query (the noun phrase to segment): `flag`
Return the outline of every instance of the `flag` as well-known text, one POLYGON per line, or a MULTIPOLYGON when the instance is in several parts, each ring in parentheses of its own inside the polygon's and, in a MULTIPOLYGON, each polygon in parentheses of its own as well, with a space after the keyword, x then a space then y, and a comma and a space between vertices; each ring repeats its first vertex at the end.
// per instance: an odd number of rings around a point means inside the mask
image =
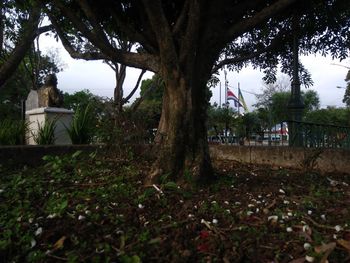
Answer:
POLYGON ((240 88, 238 88, 238 95, 239 101, 242 106, 243 107, 245 112, 248 112, 248 108, 246 104, 242 94, 240 88))
POLYGON ((227 100, 233 100, 234 102, 235 107, 243 107, 241 103, 240 104, 239 100, 233 92, 228 88, 227 89, 227 100))

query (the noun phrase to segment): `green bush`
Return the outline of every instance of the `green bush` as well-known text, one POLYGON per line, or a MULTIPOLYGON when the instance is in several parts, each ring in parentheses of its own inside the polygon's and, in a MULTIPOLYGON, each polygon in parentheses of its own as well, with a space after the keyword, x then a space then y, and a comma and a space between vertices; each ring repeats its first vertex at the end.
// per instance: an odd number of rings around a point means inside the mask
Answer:
POLYGON ((0 121, 0 145, 21 145, 25 144, 25 136, 28 130, 28 122, 21 120, 7 120, 9 119, 0 121))
POLYGON ((88 144, 91 142, 92 138, 92 134, 93 120, 94 118, 92 109, 91 104, 90 104, 85 107, 78 107, 75 113, 70 127, 65 126, 68 134, 73 144, 88 144))
POLYGON ((57 119, 54 119, 50 120, 46 119, 46 120, 43 126, 39 125, 39 122, 38 125, 38 132, 39 133, 35 134, 32 133, 35 143, 39 145, 50 145, 54 144, 55 140, 55 136, 54 132, 55 130, 57 119))

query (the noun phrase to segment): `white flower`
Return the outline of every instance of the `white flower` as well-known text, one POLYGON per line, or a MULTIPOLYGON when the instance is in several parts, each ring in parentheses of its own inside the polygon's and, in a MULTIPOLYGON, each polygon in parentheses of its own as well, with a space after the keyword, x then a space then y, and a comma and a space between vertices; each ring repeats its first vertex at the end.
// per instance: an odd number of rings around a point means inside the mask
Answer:
POLYGON ((4 189, 0 189, 0 194, 4 192, 4 189))
POLYGON ((87 210, 85 212, 86 216, 87 215, 91 214, 91 211, 87 210))
POLYGON ((315 258, 311 256, 306 255, 305 258, 306 261, 309 262, 313 262, 315 258))
POLYGON ((336 234, 333 234, 333 239, 337 239, 338 238, 336 234))
POLYGON ((229 205, 229 202, 228 201, 224 201, 224 204, 229 205))
POLYGON ((323 213, 321 216, 321 219, 326 220, 326 217, 323 213))
POLYGON ((249 216, 253 214, 255 212, 249 211, 248 210, 246 214, 249 216))
POLYGON ((188 218, 193 218, 195 216, 192 214, 188 214, 188 218))
POLYGON ((78 220, 84 220, 85 218, 85 216, 79 215, 78 220))
POLYGON ((252 204, 248 204, 249 209, 250 208, 254 207, 254 205, 252 204))
POLYGON ((218 220, 214 218, 212 221, 213 224, 217 224, 218 222, 218 220))
POLYGON ((304 249, 307 250, 311 248, 311 244, 309 243, 304 243, 304 249))
POLYGON ((138 208, 141 209, 145 208, 144 207, 144 205, 140 204, 138 204, 138 208))
POLYGON ((179 200, 180 203, 184 203, 184 201, 183 200, 179 200))
POLYGON ((228 209, 224 210, 229 214, 232 212, 228 209))
POLYGON ((237 202, 239 201, 235 202, 235 205, 241 205, 241 202, 237 202))
POLYGON ((30 224, 33 223, 33 218, 29 218, 28 221, 30 224))
POLYGON ((284 203, 285 204, 289 204, 290 202, 288 200, 284 200, 283 204, 284 203))
POLYGON ((289 212, 286 214, 290 217, 294 216, 293 215, 291 212, 289 212))
POLYGON ((342 229, 340 225, 336 225, 334 228, 336 231, 337 232, 341 231, 341 229, 342 229))
POLYGON ((35 236, 37 236, 41 235, 43 230, 42 227, 39 227, 35 232, 35 236))
POLYGON ((283 189, 279 189, 279 192, 283 194, 285 194, 285 191, 283 189))
POLYGON ((309 209, 307 212, 308 215, 311 215, 312 213, 311 209, 310 211, 309 209))
POLYGON ((259 213, 260 209, 258 208, 256 208, 256 213, 259 213))
POLYGON ((217 202, 215 200, 210 203, 215 204, 217 203, 217 202))
POLYGON ((288 232, 293 232, 293 229, 291 227, 287 227, 286 230, 288 232))

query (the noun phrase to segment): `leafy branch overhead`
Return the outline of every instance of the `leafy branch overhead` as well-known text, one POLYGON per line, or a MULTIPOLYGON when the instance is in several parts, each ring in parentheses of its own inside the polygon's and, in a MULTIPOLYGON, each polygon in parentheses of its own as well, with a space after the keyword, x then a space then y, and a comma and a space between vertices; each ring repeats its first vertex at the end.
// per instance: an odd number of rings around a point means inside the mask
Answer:
POLYGON ((234 3, 230 1, 192 3, 192 1, 179 1, 175 3, 164 3, 160 1, 122 1, 118 3, 107 0, 101 4, 93 1, 81 0, 66 2, 57 0, 47 5, 47 12, 67 50, 73 57, 85 59, 109 59, 130 66, 158 72, 161 61, 167 57, 179 63, 184 63, 184 51, 189 50, 191 45, 196 45, 196 50, 213 48, 221 50, 221 54, 215 57, 216 62, 213 67, 213 73, 227 64, 230 69, 239 69, 249 61, 255 66, 266 68, 274 68, 278 61, 282 61, 284 71, 288 71, 291 51, 292 38, 291 13, 298 14, 300 20, 298 34, 300 41, 300 51, 304 54, 319 52, 343 59, 348 55, 348 47, 349 10, 347 1, 314 1, 302 2, 294 0, 266 1, 239 1, 234 3), (121 37, 139 45, 143 48, 143 53, 127 52, 123 51, 115 46, 115 37, 121 37))

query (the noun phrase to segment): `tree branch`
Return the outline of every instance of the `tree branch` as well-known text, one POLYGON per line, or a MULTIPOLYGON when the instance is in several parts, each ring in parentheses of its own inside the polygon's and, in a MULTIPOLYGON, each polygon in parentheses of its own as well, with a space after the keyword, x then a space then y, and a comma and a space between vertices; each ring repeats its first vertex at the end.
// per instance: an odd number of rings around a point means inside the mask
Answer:
POLYGON ((109 57, 108 57, 103 54, 96 52, 80 52, 75 49, 70 43, 68 39, 66 37, 63 32, 60 28, 56 19, 50 12, 47 12, 52 24, 54 27, 61 41, 63 46, 70 55, 71 57, 76 59, 93 60, 109 60, 109 57))
POLYGON ((139 76, 135 86, 134 88, 127 97, 123 99, 123 104, 127 103, 129 100, 134 94, 138 88, 141 80, 146 71, 144 70, 142 70, 139 76))
POLYGON ((178 63, 178 58, 173 40, 171 31, 163 9, 160 0, 143 0, 145 10, 149 20, 154 33, 156 37, 159 48, 159 56, 164 60, 164 63, 171 67, 170 65, 174 65, 175 69, 178 63))
POLYGON ((230 40, 239 36, 244 32, 246 32, 253 28, 260 23, 272 16, 280 12, 284 9, 285 9, 292 4, 298 0, 280 0, 275 3, 266 7, 259 12, 253 16, 249 18, 241 20, 241 21, 235 24, 228 30, 228 34, 227 35, 230 40))
POLYGON ((40 5, 35 5, 30 13, 29 19, 26 23, 23 34, 19 41, 17 42, 15 47, 11 53, 9 57, 0 68, 0 88, 2 88, 4 84, 7 80, 16 70, 29 49, 30 49, 32 43, 37 35, 37 31, 40 19, 41 10, 40 5))
MULTIPOLYGON (((96 47, 102 52, 98 54, 103 54, 104 58, 100 59, 107 59, 121 63, 126 65, 132 67, 149 70, 155 72, 159 71, 159 59, 153 55, 147 54, 143 54, 123 51, 112 46, 108 40, 106 42, 106 39, 102 40, 93 32, 80 20, 76 17, 73 11, 66 6, 59 0, 53 0, 55 6, 59 8, 64 14, 83 35, 96 47)), ((77 56, 74 52, 69 54, 77 56)))
POLYGON ((264 47, 259 49, 254 52, 246 52, 246 53, 236 57, 232 58, 227 58, 221 61, 213 67, 212 72, 212 74, 219 70, 221 68, 225 65, 237 63, 249 60, 255 58, 276 48, 280 46, 283 41, 286 41, 286 35, 288 35, 288 32, 291 33, 291 31, 282 31, 271 41, 270 45, 264 47))

